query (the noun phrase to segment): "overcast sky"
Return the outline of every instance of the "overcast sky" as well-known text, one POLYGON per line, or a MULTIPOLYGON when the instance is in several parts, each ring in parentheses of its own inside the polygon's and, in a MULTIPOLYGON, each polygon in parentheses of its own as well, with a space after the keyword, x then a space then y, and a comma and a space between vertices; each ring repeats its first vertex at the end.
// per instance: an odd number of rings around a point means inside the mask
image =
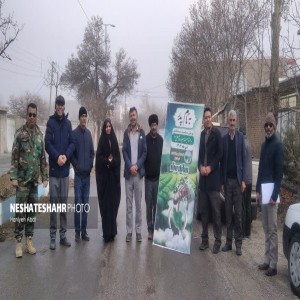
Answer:
MULTIPOLYGON (((40 94, 45 100, 49 100, 49 88, 43 85, 45 75, 50 66, 49 62, 54 61, 58 63, 63 71, 72 53, 77 54, 76 47, 82 42, 84 32, 88 19, 95 15, 102 17, 104 23, 115 24, 115 28, 109 27, 107 28, 111 44, 112 55, 122 47, 130 57, 136 60, 140 77, 135 97, 141 98, 143 94, 148 93, 150 99, 157 102, 162 100, 167 101, 169 97, 165 84, 168 78, 171 51, 175 37, 180 32, 182 25, 189 14, 189 8, 197 0, 78 0, 7 0, 4 5, 3 14, 14 12, 14 18, 20 25, 25 25, 16 42, 14 42, 7 52, 11 57, 12 61, 0 59, 0 104, 5 105, 10 95, 21 96, 25 91, 40 94)), ((66 96, 66 100, 72 100, 73 96, 64 91, 60 92, 66 96)))

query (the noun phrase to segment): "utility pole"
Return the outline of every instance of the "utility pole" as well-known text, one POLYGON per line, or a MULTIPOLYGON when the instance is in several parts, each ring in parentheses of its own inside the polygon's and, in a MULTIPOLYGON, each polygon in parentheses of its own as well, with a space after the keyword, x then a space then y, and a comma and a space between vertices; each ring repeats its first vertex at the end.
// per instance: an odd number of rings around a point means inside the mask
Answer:
POLYGON ((281 26, 280 25, 281 18, 282 0, 274 0, 274 12, 272 12, 271 25, 271 37, 272 41, 271 52, 271 58, 270 81, 270 101, 271 99, 270 108, 274 114, 276 121, 278 121, 278 113, 280 105, 279 84, 279 71, 278 73, 279 65, 279 42, 281 26))
POLYGON ((49 115, 51 115, 51 107, 52 93, 53 77, 53 75, 55 67, 55 64, 52 60, 51 65, 51 69, 50 84, 50 92, 49 107, 49 115))

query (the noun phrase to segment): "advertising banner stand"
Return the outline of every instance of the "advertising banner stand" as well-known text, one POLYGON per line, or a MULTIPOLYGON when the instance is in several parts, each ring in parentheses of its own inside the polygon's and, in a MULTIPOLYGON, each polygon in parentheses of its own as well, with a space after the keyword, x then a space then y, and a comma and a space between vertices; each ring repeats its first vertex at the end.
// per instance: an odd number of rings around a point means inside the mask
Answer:
POLYGON ((161 165, 154 232, 153 244, 162 247, 190 255, 191 238, 194 206, 197 184, 197 174, 200 137, 204 107, 202 104, 196 104, 172 102, 168 104, 161 165))

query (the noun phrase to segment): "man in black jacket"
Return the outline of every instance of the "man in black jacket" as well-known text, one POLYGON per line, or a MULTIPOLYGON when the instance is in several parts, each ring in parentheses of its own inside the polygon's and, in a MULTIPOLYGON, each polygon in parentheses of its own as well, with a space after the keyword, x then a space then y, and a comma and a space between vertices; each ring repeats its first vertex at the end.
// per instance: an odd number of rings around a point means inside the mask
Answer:
POLYGON ((268 113, 266 117, 264 126, 266 138, 261 147, 260 157, 256 189, 256 197, 257 201, 263 200, 262 207, 262 219, 265 236, 265 249, 264 262, 257 267, 261 270, 266 270, 265 274, 268 276, 273 276, 277 274, 278 248, 277 223, 278 196, 279 196, 281 181, 283 177, 283 162, 284 158, 283 151, 283 146, 281 142, 277 137, 275 133, 276 127, 276 122, 273 113, 268 113), (262 185, 267 183, 272 183, 274 186, 270 199, 262 199, 262 185))
POLYGON ((154 225, 156 209, 157 199, 159 180, 161 161, 163 143, 163 139, 157 131, 158 123, 158 117, 155 113, 149 116, 148 122, 150 127, 150 132, 146 135, 147 151, 147 155, 144 166, 145 166, 145 191, 146 211, 148 231, 148 240, 152 240, 153 238, 154 225))
POLYGON ((210 210, 212 211, 215 241, 212 252, 216 254, 220 251, 222 230, 221 219, 221 208, 220 189, 221 185, 220 180, 220 161, 222 157, 222 139, 219 130, 212 125, 212 115, 210 107, 206 107, 204 110, 204 129, 201 134, 200 143, 198 167, 200 172, 199 189, 199 200, 198 204, 202 222, 202 242, 199 249, 204 250, 209 247, 208 238, 208 227, 210 210))
POLYGON ((90 180, 90 172, 93 167, 94 153, 94 148, 91 133, 87 127, 86 129, 87 119, 87 111, 84 106, 79 109, 79 119, 80 123, 77 127, 72 133, 73 137, 73 142, 75 146, 75 150, 71 160, 75 173, 74 183, 74 187, 75 201, 76 209, 74 213, 75 233, 75 241, 80 243, 80 232, 82 240, 89 241, 90 239, 88 235, 86 230, 87 226, 87 220, 89 208, 90 180))
POLYGON ((228 117, 229 132, 223 138, 223 157, 221 161, 222 185, 222 190, 225 191, 225 201, 226 223, 227 228, 226 243, 222 249, 224 252, 232 250, 233 230, 234 227, 234 235, 237 255, 242 255, 242 194, 246 188, 245 179, 245 172, 246 168, 245 163, 246 162, 245 155, 244 138, 242 133, 236 130, 237 116, 236 111, 230 110, 228 117), (233 210, 234 212, 234 219, 233 216, 233 210))

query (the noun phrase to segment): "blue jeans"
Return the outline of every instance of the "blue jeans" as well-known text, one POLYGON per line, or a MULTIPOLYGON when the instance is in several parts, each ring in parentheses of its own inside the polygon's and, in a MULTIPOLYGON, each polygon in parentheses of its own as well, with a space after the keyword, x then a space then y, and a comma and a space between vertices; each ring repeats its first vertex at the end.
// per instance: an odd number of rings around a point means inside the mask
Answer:
POLYGON ((75 175, 74 183, 75 201, 75 203, 76 207, 74 215, 75 231, 77 233, 83 232, 81 233, 86 233, 87 223, 87 217, 89 209, 86 204, 90 203, 89 202, 90 184, 90 176, 84 177, 82 177, 75 175), (81 218, 81 223, 80 220, 80 216, 81 218))

